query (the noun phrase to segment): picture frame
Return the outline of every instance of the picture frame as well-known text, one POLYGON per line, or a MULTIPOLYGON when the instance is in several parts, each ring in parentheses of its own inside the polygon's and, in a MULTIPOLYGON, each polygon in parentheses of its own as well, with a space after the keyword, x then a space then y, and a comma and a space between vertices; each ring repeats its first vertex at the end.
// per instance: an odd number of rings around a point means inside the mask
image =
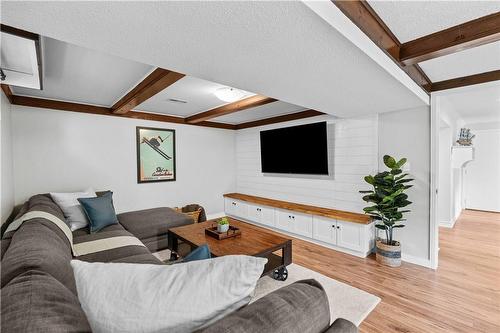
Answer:
POLYGON ((137 183, 148 183, 170 181, 176 181, 176 153, 175 130, 170 129, 136 126, 137 168, 137 183))

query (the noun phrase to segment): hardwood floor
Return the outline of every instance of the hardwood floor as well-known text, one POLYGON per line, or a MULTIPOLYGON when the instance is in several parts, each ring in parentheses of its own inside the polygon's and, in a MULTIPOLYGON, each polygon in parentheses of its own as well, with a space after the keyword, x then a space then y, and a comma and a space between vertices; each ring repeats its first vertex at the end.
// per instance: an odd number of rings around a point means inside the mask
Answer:
POLYGON ((297 239, 293 240, 293 262, 309 268, 380 297, 382 301, 361 325, 360 331, 368 333, 386 333, 393 332, 418 333, 442 332, 493 333, 500 332, 500 213, 493 213, 474 211, 465 211, 452 229, 440 228, 440 244, 439 267, 436 271, 411 264, 405 263, 399 268, 385 268, 376 263, 374 257, 358 258, 322 247, 297 239))

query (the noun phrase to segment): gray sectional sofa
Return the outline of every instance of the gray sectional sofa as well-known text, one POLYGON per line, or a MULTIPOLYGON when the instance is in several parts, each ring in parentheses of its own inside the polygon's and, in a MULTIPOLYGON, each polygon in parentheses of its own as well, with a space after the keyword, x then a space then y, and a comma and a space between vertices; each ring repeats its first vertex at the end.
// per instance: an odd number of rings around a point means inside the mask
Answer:
MULTIPOLYGON (((43 218, 35 218, 25 222, 16 230, 3 234, 1 244, 1 332, 90 332, 91 328, 78 300, 74 277, 70 262, 73 257, 70 243, 61 230, 51 222, 43 218)), ((216 322, 202 331, 206 333, 219 332, 315 332, 344 333, 357 332, 357 328, 347 320, 338 319, 330 326, 329 307, 325 292, 319 284, 311 279, 295 283, 272 293, 216 322)), ((107 250, 78 257, 78 259, 93 262, 114 262, 164 264, 149 252, 167 247, 166 234, 169 227, 193 222, 184 215, 167 208, 126 213, 118 215, 120 224, 111 225, 94 234, 90 234, 84 229, 73 232, 73 243, 76 244, 90 240, 119 236, 133 236, 138 238, 148 247, 130 246, 107 250)), ((19 217, 30 211, 44 211, 64 220, 63 213, 48 195, 35 195, 24 204, 17 216, 19 217)))

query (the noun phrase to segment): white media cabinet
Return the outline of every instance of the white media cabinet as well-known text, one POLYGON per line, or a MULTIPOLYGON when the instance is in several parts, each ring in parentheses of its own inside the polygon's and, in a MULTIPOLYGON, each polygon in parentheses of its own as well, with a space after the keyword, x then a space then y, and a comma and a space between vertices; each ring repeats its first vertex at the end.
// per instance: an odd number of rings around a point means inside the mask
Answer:
POLYGON ((375 231, 374 224, 370 217, 363 214, 349 212, 270 199, 237 193, 224 194, 226 215, 260 226, 280 232, 327 247, 361 257, 365 257, 372 252, 375 244, 375 231))

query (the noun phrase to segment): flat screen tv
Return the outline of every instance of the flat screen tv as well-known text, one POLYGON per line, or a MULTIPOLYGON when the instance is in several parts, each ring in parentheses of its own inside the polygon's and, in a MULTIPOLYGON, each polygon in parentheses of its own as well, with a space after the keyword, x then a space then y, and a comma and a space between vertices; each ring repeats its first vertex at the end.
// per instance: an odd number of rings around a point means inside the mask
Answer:
POLYGON ((260 132, 261 164, 262 173, 300 174, 317 175, 328 175, 327 122, 320 122, 309 124, 296 126, 263 131, 260 132))

